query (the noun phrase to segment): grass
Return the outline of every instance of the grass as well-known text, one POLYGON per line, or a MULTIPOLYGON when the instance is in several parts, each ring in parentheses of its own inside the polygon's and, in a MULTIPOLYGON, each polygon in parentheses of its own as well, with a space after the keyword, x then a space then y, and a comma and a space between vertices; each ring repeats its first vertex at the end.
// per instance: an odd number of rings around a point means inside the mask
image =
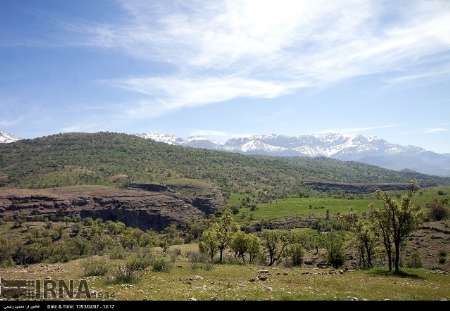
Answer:
MULTIPOLYGON (((380 270, 359 271, 328 275, 328 269, 312 269, 275 267, 271 268, 246 265, 216 265, 214 269, 209 271, 201 270, 192 270, 189 263, 184 257, 175 263, 174 268, 168 273, 153 272, 150 267, 143 272, 139 280, 132 284, 112 284, 102 277, 87 277, 90 289, 109 294, 114 293, 115 299, 124 300, 188 300, 192 299, 201 300, 357 300, 435 300, 450 299, 450 276, 437 274, 421 269, 406 269, 404 275, 396 276, 380 270), (268 269, 271 275, 266 282, 259 281, 253 282, 249 280, 255 277, 260 269, 268 269)), ((17 277, 34 278, 44 278, 48 276, 54 279, 83 279, 82 260, 75 260, 62 265, 48 265, 44 268, 39 265, 33 265, 26 269, 18 268, 0 269, 0 273, 5 279, 17 277)), ((113 264, 118 264, 122 261, 113 261, 113 264)))
POLYGON ((306 216, 321 217, 325 216, 328 210, 331 216, 338 213, 350 213, 348 212, 361 213, 367 211, 370 203, 379 204, 381 203, 374 199, 340 199, 330 198, 313 197, 309 198, 290 198, 277 200, 271 203, 258 204, 256 211, 251 211, 248 209, 242 209, 240 213, 247 213, 252 219, 259 220, 267 220, 279 218, 299 216, 306 217, 306 216))
MULTIPOLYGON (((374 203, 374 206, 380 205, 381 201, 377 200, 374 195, 366 195, 361 198, 356 198, 350 199, 346 198, 320 197, 298 198, 294 197, 283 199, 278 199, 271 203, 258 204, 256 211, 251 211, 247 208, 242 208, 236 218, 238 220, 243 220, 247 219, 258 220, 270 220, 288 217, 324 217, 328 210, 331 216, 339 213, 343 214, 351 212, 359 214, 368 211, 369 205, 374 203)), ((450 187, 435 187, 421 190, 416 197, 417 204, 423 207, 435 199, 450 199, 450 187), (445 195, 438 195, 438 191, 443 191, 445 195)), ((243 195, 235 193, 230 196, 228 203, 229 206, 239 206, 241 200, 243 195)))

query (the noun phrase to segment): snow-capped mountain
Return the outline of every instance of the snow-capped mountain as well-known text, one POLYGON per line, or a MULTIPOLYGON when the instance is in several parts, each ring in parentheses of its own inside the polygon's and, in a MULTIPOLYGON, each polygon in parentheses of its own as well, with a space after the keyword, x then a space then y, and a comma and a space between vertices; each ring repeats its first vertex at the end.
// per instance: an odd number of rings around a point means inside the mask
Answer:
POLYGON ((174 145, 182 144, 184 140, 173 135, 156 133, 154 132, 150 132, 152 133, 147 133, 137 134, 135 135, 146 139, 150 139, 158 142, 162 142, 167 144, 174 145))
POLYGON ((419 147, 411 146, 404 146, 390 143, 385 140, 375 137, 368 137, 360 135, 349 135, 333 133, 295 136, 289 136, 273 134, 267 135, 257 135, 246 137, 231 138, 222 144, 211 141, 203 137, 190 137, 186 139, 178 138, 172 135, 154 134, 139 135, 161 142, 197 148, 202 148, 256 155, 283 156, 326 157, 347 161, 355 161, 396 170, 412 170, 423 173, 444 176, 450 176, 450 155, 431 152, 419 147))
POLYGON ((14 142, 18 140, 19 139, 7 133, 3 132, 0 131, 0 143, 10 143, 14 142))

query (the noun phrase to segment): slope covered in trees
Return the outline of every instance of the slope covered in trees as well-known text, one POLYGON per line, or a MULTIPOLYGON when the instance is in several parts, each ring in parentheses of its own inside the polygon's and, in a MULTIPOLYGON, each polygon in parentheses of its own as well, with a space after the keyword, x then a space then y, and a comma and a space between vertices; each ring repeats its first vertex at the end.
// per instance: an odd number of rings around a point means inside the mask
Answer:
POLYGON ((10 144, 0 145, 0 185, 7 186, 34 187, 48 187, 87 184, 119 185, 131 182, 166 182, 182 178, 188 178, 206 181, 218 186, 227 191, 253 191, 257 189, 267 189, 275 193, 294 193, 303 190, 303 180, 317 180, 354 183, 362 183, 409 182, 412 178, 423 184, 450 184, 449 179, 435 177, 414 173, 392 171, 358 163, 340 161, 322 158, 317 159, 307 158, 279 158, 248 156, 224 152, 180 147, 159 143, 130 135, 113 133, 68 133, 27 140, 23 140, 10 144))

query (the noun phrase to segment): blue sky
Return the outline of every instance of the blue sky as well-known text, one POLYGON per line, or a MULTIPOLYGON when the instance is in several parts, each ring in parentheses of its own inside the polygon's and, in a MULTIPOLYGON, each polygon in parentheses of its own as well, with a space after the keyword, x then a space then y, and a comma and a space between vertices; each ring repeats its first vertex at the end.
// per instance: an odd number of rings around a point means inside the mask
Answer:
POLYGON ((375 135, 396 143, 417 145, 439 152, 450 153, 450 0, 415 1, 344 0, 340 1, 262 0, 231 1, 111 0, 84 0, 70 1, 48 0, 1 0, 0 8, 0 129, 25 138, 61 132, 80 131, 94 132, 104 130, 133 133, 156 131, 182 136, 203 135, 218 139, 241 135, 273 133, 292 135, 322 132, 339 132, 375 135))

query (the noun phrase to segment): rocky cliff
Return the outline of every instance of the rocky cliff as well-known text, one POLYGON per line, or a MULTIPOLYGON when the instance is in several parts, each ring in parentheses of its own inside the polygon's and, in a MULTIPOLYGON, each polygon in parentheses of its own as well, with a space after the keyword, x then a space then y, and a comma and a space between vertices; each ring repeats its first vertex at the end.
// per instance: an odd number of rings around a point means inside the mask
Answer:
POLYGON ((26 189, 0 189, 0 218, 15 218, 19 216, 29 220, 47 218, 54 220, 59 220, 67 216, 73 216, 97 218, 104 220, 120 221, 129 226, 160 231, 171 224, 175 224, 182 227, 190 221, 204 217, 215 212, 223 204, 218 196, 197 195, 189 195, 161 187, 152 186, 146 187, 137 187, 133 189, 120 189, 94 186, 83 186, 34 190, 26 189))

